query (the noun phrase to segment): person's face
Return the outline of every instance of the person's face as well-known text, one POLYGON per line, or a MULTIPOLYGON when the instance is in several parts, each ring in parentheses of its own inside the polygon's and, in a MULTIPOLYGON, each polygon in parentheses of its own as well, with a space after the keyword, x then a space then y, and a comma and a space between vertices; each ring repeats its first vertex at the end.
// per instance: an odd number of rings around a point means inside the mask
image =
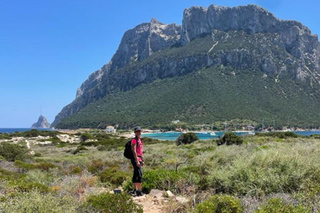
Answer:
POLYGON ((136 131, 135 134, 138 138, 139 137, 141 136, 141 131, 139 130, 140 131, 136 131))

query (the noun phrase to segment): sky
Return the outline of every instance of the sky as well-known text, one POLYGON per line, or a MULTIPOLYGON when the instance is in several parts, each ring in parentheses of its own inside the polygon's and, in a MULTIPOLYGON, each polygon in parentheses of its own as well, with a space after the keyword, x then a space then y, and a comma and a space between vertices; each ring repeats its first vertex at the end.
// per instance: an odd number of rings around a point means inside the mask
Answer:
POLYGON ((137 1, 121 0, 36 0, 0 0, 0 128, 27 128, 37 121, 41 114, 46 117, 49 123, 53 122, 56 115, 60 112, 62 108, 70 103, 75 99, 76 91, 91 73, 101 68, 104 64, 108 63, 116 51, 125 32, 139 24, 149 22, 153 18, 167 24, 173 23, 182 24, 183 10, 192 6, 198 6, 207 7, 213 4, 221 6, 235 6, 251 4, 256 4, 266 9, 281 19, 299 21, 310 29, 313 34, 320 34, 319 0, 306 0, 302 1, 294 0, 192 0, 141 0, 137 1))

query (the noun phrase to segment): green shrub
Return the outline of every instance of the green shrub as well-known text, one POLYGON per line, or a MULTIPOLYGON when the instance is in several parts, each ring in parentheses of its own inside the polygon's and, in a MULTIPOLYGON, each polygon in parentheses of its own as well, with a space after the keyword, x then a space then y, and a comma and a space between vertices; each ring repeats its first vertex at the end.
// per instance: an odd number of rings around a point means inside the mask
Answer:
POLYGON ((34 164, 28 163, 18 160, 16 160, 14 164, 15 164, 15 166, 21 169, 30 170, 35 169, 36 167, 34 164))
POLYGON ((62 142, 60 138, 59 138, 56 136, 53 137, 47 140, 50 141, 54 144, 56 143, 60 143, 58 144, 61 145, 61 143, 63 144, 66 142, 62 142))
POLYGON ((0 133, 0 139, 7 139, 7 140, 11 139, 10 135, 6 133, 0 133))
POLYGON ((41 157, 43 155, 41 153, 37 152, 33 155, 36 157, 41 157))
POLYGON ((123 182, 128 178, 129 174, 115 169, 105 169, 105 170, 98 174, 99 178, 100 178, 101 182, 108 182, 112 184, 113 185, 118 186, 122 185, 123 182))
POLYGON ((216 142, 218 146, 221 145, 225 144, 228 145, 241 145, 243 143, 243 139, 239 136, 238 136, 235 134, 231 132, 230 132, 223 134, 223 137, 219 138, 216 142))
POLYGON ((283 200, 279 198, 273 198, 269 200, 268 199, 268 203, 264 205, 254 212, 257 213, 280 213, 278 212, 285 213, 302 213, 311 212, 311 211, 310 207, 308 207, 301 205, 294 205, 290 203, 288 203, 283 200))
POLYGON ((4 202, 0 202, 0 206, 1 212, 20 213, 38 213, 42 212, 51 213, 72 213, 76 212, 78 206, 77 201, 71 197, 66 196, 60 197, 55 194, 47 193, 43 193, 34 189, 33 191, 29 192, 17 193, 13 198, 5 200, 4 202))
POLYGON ((43 184, 35 182, 27 182, 21 181, 16 185, 13 187, 19 192, 29 192, 33 190, 36 190, 43 193, 46 193, 50 191, 50 188, 47 186, 43 184))
POLYGON ((304 136, 300 136, 296 134, 293 132, 268 132, 266 133, 257 133, 254 135, 259 136, 267 136, 271 137, 286 138, 293 138, 302 137, 304 136))
POLYGON ((21 175, 21 174, 9 171, 6 170, 0 167, 0 180, 9 180, 18 179, 21 175))
POLYGON ((40 131, 39 131, 36 129, 32 129, 32 130, 21 133, 23 137, 36 137, 40 135, 40 131))
POLYGON ((40 163, 39 163, 35 165, 36 167, 36 168, 47 171, 52 168, 56 168, 57 166, 55 164, 48 162, 42 162, 40 163))
POLYGON ((240 200, 237 198, 232 196, 226 195, 216 195, 214 196, 213 196, 207 200, 197 205, 196 206, 196 212, 199 213, 242 213, 243 211, 240 200))
POLYGON ((104 164, 101 160, 97 159, 95 159, 91 161, 87 166, 88 171, 92 173, 93 174, 95 174, 103 170, 104 166, 104 164))
POLYGON ((2 156, 8 161, 23 160, 31 157, 27 148, 19 145, 6 142, 2 142, 4 143, 0 143, 0 155, 2 156))
POLYGON ((87 140, 92 138, 92 135, 88 133, 82 133, 80 136, 80 138, 81 142, 85 142, 87 140))
POLYGON ((143 209, 138 205, 134 203, 130 196, 126 194, 117 194, 101 193, 103 194, 89 196, 85 203, 83 205, 84 212, 91 212, 112 213, 117 212, 126 213, 142 213, 143 209), (86 211, 87 208, 90 211, 86 211))
POLYGON ((75 154, 74 155, 79 153, 79 152, 84 150, 88 150, 88 149, 81 145, 77 147, 78 148, 72 151, 71 150, 71 154, 75 154))
POLYGON ((69 169, 72 174, 81 174, 83 170, 81 167, 75 166, 70 166, 70 168, 69 169))
POLYGON ((176 143, 177 145, 186 144, 190 144, 194 142, 195 141, 199 140, 198 136, 194 133, 186 133, 181 135, 176 139, 176 143))
POLYGON ((316 139, 320 139, 320 134, 314 134, 310 135, 310 137, 316 139))
POLYGON ((98 147, 97 145, 97 150, 100 151, 106 151, 107 149, 108 148, 104 145, 99 145, 98 147))
MULTIPOLYGON (((151 189, 170 190, 175 191, 173 190, 178 190, 178 185, 179 181, 184 179, 186 178, 186 174, 182 172, 176 172, 175 170, 171 170, 159 169, 158 170, 146 171, 143 174, 143 180, 142 189, 144 193, 150 193, 151 189)), ((124 186, 124 189, 128 191, 132 189, 132 185, 131 180, 129 182, 128 180, 124 186)))

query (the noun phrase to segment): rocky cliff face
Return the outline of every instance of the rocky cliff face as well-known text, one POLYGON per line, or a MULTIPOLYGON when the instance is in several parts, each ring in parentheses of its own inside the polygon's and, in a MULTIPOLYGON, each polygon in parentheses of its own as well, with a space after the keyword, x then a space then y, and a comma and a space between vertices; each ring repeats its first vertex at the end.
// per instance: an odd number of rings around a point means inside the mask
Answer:
POLYGON ((37 122, 32 125, 31 128, 50 128, 50 124, 44 116, 40 115, 40 116, 37 122))
MULTIPOLYGON (((212 33, 212 29, 225 32, 232 31, 244 31, 250 34, 268 33, 275 35, 275 43, 280 46, 283 46, 286 51, 297 59, 299 64, 296 70, 296 79, 303 80, 314 72, 317 72, 316 76, 319 77, 320 69, 320 53, 318 37, 316 35, 312 35, 310 31, 307 27, 296 21, 282 21, 278 19, 272 14, 260 7, 255 5, 241 6, 232 8, 226 7, 219 7, 213 5, 207 8, 201 7, 193 7, 184 11, 182 30, 181 41, 183 45, 203 34, 212 33)), ((272 57, 265 60, 267 64, 272 61, 272 57)), ((316 78, 314 82, 318 82, 319 78, 316 78)), ((264 67, 271 65, 260 65, 264 67)))
POLYGON ((167 48, 177 43, 180 39, 181 25, 171 24, 167 25, 160 22, 153 18, 150 23, 141 24, 132 29, 125 32, 117 51, 108 64, 104 65, 101 69, 94 72, 89 77, 80 87, 77 91, 76 98, 72 103, 63 108, 61 112, 56 117, 52 125, 54 126, 63 118, 75 113, 88 104, 103 97, 109 93, 109 89, 106 87, 118 87, 115 85, 109 85, 110 77, 118 70, 129 64, 141 61, 145 59, 154 53, 162 49, 167 48))
POLYGON ((146 83, 172 76, 181 75, 207 67, 217 65, 228 66, 237 69, 259 69, 267 76, 274 76, 277 82, 282 77, 288 77, 300 82, 307 83, 313 86, 319 86, 320 72, 320 47, 317 35, 312 35, 309 29, 297 21, 283 21, 278 19, 272 14, 260 7, 254 5, 242 6, 232 8, 226 7, 218 7, 213 5, 207 8, 201 7, 194 7, 184 10, 182 26, 174 24, 166 25, 154 19, 149 23, 141 24, 125 33, 117 51, 109 63, 105 65, 99 70, 90 75, 77 91, 76 99, 59 113, 52 125, 55 126, 61 119, 77 112, 87 105, 115 91, 124 91, 129 90, 142 83, 146 83), (164 57, 159 53, 169 48, 180 48, 188 45, 191 41, 204 36, 211 36, 207 44, 207 50, 193 54, 191 50, 186 55, 164 57))

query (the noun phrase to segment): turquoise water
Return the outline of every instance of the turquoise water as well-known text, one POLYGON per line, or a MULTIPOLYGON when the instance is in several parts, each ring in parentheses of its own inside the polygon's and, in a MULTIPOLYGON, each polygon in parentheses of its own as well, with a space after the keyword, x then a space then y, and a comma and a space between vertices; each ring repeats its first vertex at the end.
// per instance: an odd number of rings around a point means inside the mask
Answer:
MULTIPOLYGON (((143 134, 142 137, 147 137, 162 140, 175 140, 183 133, 179 132, 167 132, 165 133, 159 133, 143 134)), ((217 138, 220 136, 221 136, 225 133, 223 132, 215 132, 216 135, 215 136, 211 136, 209 133, 207 134, 196 133, 200 140, 205 140, 217 138)), ((240 135, 238 136, 249 134, 246 132, 235 132, 235 134, 240 135)))
POLYGON ((320 131, 295 131, 293 132, 299 135, 309 136, 315 134, 320 134, 320 131))
MULTIPOLYGON (((31 128, 0 128, 0 133, 10 133, 19 132, 23 132, 28 131, 33 129, 31 128)), ((39 128, 36 130, 40 130, 53 131, 52 129, 46 128, 39 128)))
MULTIPOLYGON (((177 132, 169 132, 165 133, 157 133, 147 134, 143 134, 142 137, 147 137, 162 140, 176 140, 178 136, 182 134, 183 133, 177 132)), ((212 136, 209 134, 204 134, 196 133, 196 134, 199 138, 201 140, 215 139, 223 135, 224 132, 216 132, 216 136, 212 136)), ((309 136, 313 134, 320 134, 320 131, 295 131, 293 132, 299 135, 309 136)), ((239 135, 239 136, 249 134, 246 132, 235 132, 235 134, 239 135)))

